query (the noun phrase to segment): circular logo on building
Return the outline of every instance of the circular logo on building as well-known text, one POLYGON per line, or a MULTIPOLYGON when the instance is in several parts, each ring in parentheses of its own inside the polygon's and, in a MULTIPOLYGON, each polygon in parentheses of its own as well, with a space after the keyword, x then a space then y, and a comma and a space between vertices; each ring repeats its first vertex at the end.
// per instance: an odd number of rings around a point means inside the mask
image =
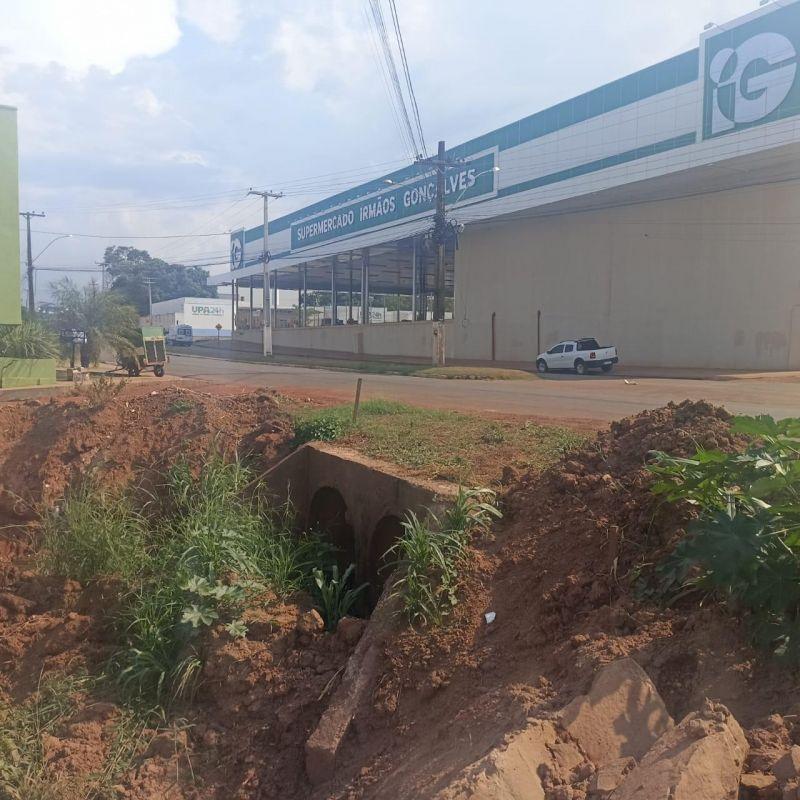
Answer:
POLYGON ((710 134, 714 135, 736 129, 739 125, 749 125, 766 118, 778 109, 792 91, 797 73, 797 52, 791 41, 779 32, 761 32, 747 39, 735 48, 726 46, 718 50, 709 61, 707 74, 711 85, 710 134))

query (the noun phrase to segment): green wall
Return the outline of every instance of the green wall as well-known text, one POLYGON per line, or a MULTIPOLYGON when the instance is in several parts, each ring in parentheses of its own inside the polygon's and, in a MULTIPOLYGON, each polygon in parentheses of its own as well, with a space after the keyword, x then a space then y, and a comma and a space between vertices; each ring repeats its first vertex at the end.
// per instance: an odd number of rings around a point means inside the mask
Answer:
POLYGON ((0 357, 0 388, 8 388, 44 385, 51 385, 56 383, 56 359, 20 359, 0 357))
POLYGON ((0 105, 0 324, 11 324, 20 323, 20 275, 19 252, 18 180, 17 124, 17 109, 0 105))

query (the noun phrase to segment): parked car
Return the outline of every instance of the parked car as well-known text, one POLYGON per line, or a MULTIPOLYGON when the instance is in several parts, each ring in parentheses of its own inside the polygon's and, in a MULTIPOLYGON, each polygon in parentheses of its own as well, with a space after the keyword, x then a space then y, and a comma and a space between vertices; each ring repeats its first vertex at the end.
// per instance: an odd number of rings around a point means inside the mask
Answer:
POLYGON ((583 375, 590 369, 600 369, 604 372, 610 372, 614 364, 618 363, 618 354, 615 346, 600 346, 595 338, 586 337, 575 340, 568 340, 560 342, 545 352, 538 355, 536 363, 537 369, 540 373, 545 373, 551 370, 574 370, 578 375, 583 375))
POLYGON ((193 343, 193 330, 191 325, 185 324, 178 324, 170 327, 166 333, 166 341, 168 345, 175 346, 191 346, 193 343))

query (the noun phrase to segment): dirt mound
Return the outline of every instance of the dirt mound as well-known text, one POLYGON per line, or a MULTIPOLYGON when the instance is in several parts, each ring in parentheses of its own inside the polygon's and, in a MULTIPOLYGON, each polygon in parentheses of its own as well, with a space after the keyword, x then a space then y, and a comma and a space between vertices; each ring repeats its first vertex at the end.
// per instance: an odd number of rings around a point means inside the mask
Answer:
POLYGON ((97 398, 89 391, 66 397, 12 402, 0 405, 0 513, 28 516, 39 503, 48 504, 62 496, 65 487, 80 476, 93 475, 104 485, 124 483, 136 473, 161 470, 182 456, 196 460, 215 447, 221 452, 241 451, 256 452, 267 463, 285 450, 292 429, 274 394, 266 390, 229 396, 213 395, 175 386, 144 391, 128 389, 108 398, 97 398))
POLYGON ((675 720, 701 708, 706 696, 726 705, 752 738, 759 739, 760 721, 792 705, 799 696, 795 676, 752 650, 738 621, 713 605, 663 608, 641 596, 642 576, 683 534, 692 510, 667 507, 650 491, 654 476, 645 468, 651 449, 687 457, 698 445, 734 451, 743 445, 730 431, 728 412, 705 403, 687 401, 622 420, 541 476, 524 476, 505 496, 505 521, 481 544, 464 580, 465 588, 447 626, 431 631, 402 630, 386 648, 384 667, 371 704, 356 720, 357 737, 343 756, 335 797, 434 797, 458 771, 485 755, 504 736, 523 727, 530 717, 547 718, 577 695, 585 693, 599 666, 630 655, 648 671, 675 720), (495 621, 487 625, 484 612, 495 611, 495 621))
MULTIPOLYGON (((121 706, 103 700, 103 683, 94 690, 76 691, 70 699, 71 710, 41 737, 43 768, 39 780, 57 781, 58 797, 107 796, 133 798, 306 797, 310 790, 303 766, 303 748, 339 678, 355 642, 344 635, 326 633, 320 616, 306 603, 284 603, 273 597, 265 608, 253 609, 244 615, 249 628, 247 639, 232 639, 220 624, 209 630, 203 642, 204 668, 196 697, 173 710, 168 727, 137 732, 137 751, 124 758, 119 752, 120 726, 125 714, 121 706), (91 781, 115 767, 113 794, 101 794, 91 781)), ((99 675, 110 652, 108 631, 104 627, 102 587, 82 587, 77 582, 43 578, 26 572, 8 592, 0 593, 0 697, 20 706, 31 701, 52 676, 99 675)), ((4 722, 0 702, 0 731, 4 722)))

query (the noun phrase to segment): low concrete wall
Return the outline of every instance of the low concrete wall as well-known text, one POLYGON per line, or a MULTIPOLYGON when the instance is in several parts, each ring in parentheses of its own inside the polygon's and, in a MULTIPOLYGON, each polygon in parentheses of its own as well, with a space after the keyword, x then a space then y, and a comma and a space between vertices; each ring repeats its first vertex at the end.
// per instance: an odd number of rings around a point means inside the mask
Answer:
POLYGON ((36 386, 56 383, 56 359, 22 359, 1 357, 0 362, 0 388, 11 388, 36 386))
MULTIPOLYGON (((286 329, 273 330, 273 347, 276 353, 308 354, 321 353, 346 357, 359 356, 363 357, 417 359, 426 362, 432 361, 434 343, 433 322, 398 322, 365 325, 335 326, 286 329)), ((444 321, 446 357, 452 357, 453 320, 444 321)))

